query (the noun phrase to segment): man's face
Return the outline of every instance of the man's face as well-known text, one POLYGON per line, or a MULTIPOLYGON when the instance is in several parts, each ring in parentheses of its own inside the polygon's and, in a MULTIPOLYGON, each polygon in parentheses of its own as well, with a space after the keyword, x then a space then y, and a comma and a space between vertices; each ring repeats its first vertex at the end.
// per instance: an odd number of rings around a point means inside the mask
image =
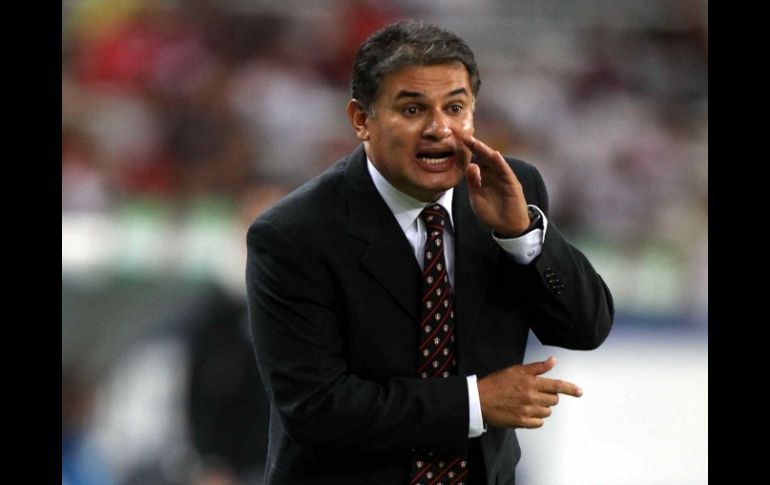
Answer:
POLYGON ((441 194, 461 181, 470 160, 470 152, 459 137, 473 134, 473 100, 468 72, 463 64, 456 64, 408 67, 386 74, 382 82, 379 94, 373 105, 373 114, 368 114, 359 107, 348 111, 359 138, 364 141, 366 153, 379 172, 397 189, 422 201, 435 201, 441 194))

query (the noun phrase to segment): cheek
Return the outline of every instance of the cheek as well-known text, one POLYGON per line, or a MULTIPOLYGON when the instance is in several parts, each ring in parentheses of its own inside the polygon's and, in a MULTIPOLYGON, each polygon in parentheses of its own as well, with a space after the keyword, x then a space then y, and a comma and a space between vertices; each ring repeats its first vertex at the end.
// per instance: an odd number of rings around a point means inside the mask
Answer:
POLYGON ((462 137, 468 135, 473 136, 475 128, 474 127, 474 119, 472 114, 461 118, 457 118, 454 122, 453 130, 456 136, 462 137))
MULTIPOLYGON (((466 135, 473 136, 475 132, 475 128, 473 116, 471 115, 462 121, 461 128, 460 128, 462 135, 466 135)), ((471 160, 472 156, 472 152, 461 142, 463 150, 465 156, 463 162, 463 168, 467 168, 467 163, 471 160)))
POLYGON ((473 117, 472 115, 464 119, 462 123, 461 129, 463 133, 469 135, 473 135, 475 130, 473 117))

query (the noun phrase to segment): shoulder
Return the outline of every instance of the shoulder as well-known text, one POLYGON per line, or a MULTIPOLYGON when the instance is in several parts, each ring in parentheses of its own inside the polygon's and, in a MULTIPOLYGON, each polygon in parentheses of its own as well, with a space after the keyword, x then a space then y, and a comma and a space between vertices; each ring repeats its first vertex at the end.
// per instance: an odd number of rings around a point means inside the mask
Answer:
POLYGON ((522 186, 526 200, 531 203, 536 205, 546 212, 548 205, 548 196, 544 181, 538 169, 532 164, 520 159, 508 156, 503 156, 511 167, 522 186))
POLYGON ((532 164, 526 161, 510 156, 504 156, 505 159, 511 167, 516 175, 521 180, 523 178, 527 180, 541 177, 536 167, 532 164))
POLYGON ((263 227, 270 226, 279 232, 291 237, 301 236, 305 237, 333 224, 335 220, 339 219, 344 216, 346 209, 346 171, 353 158, 349 156, 337 161, 322 173, 305 183, 288 194, 254 220, 249 231, 254 232, 263 227))

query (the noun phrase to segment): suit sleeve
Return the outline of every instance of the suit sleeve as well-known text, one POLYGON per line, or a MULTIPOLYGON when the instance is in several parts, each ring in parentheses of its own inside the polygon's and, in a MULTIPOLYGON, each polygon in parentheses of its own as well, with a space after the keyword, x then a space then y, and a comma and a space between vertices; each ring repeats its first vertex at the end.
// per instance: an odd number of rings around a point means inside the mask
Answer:
MULTIPOLYGON (((524 300, 530 312, 530 326, 537 338, 544 344, 579 350, 589 350, 598 347, 607 337, 611 329, 614 313, 613 299, 609 289, 601 277, 594 269, 584 254, 566 240, 550 217, 541 254, 527 267, 524 283, 519 289, 526 295, 524 300)), ((537 205, 547 216, 549 211, 548 196, 541 174, 529 164, 529 186, 534 188, 525 195, 528 202, 537 205)))
POLYGON ((353 448, 360 451, 405 449, 442 443, 448 451, 460 452, 466 443, 468 431, 468 400, 466 378, 461 376, 442 379, 392 378, 379 381, 365 379, 348 372, 346 356, 346 344, 341 327, 343 316, 339 309, 332 276, 312 246, 312 238, 294 242, 266 220, 254 222, 247 235, 248 252, 246 274, 249 315, 257 361, 268 393, 289 436, 302 446, 336 449, 353 448))

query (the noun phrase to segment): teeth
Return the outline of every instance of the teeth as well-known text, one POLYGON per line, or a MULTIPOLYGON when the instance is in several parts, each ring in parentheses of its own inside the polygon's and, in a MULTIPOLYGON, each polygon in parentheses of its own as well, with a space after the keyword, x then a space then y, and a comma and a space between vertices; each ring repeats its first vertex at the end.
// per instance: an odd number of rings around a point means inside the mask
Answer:
POLYGON ((420 161, 421 160, 426 163, 431 165, 443 163, 449 159, 449 157, 436 158, 420 157, 420 161))

